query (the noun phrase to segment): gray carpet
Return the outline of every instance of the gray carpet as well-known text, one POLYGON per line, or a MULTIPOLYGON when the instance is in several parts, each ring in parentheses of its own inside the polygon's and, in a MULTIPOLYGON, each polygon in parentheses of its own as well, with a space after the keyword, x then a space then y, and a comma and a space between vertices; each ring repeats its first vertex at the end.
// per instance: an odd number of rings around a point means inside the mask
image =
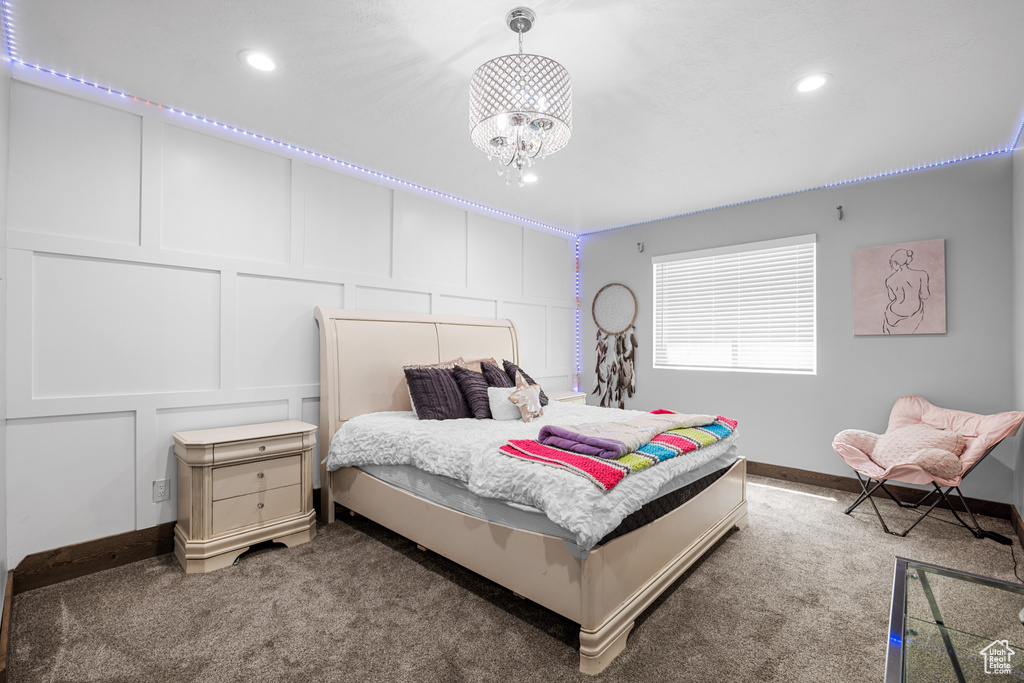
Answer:
MULTIPOLYGON (((595 680, 578 673, 578 626, 551 613, 366 520, 345 515, 305 546, 264 548, 245 555, 239 565, 207 575, 185 575, 171 554, 22 594, 14 599, 10 673, 11 683, 74 681, 525 681, 550 682, 595 680)), ((621 681, 784 681, 788 683, 882 681, 894 556, 899 555, 1006 580, 1015 580, 1010 549, 938 520, 924 522, 905 539, 884 535, 866 503, 851 516, 841 514, 853 495, 751 476, 748 529, 732 532, 640 617, 624 651, 598 680, 621 681)), ((983 526, 1011 536, 1008 522, 982 518, 983 526)))

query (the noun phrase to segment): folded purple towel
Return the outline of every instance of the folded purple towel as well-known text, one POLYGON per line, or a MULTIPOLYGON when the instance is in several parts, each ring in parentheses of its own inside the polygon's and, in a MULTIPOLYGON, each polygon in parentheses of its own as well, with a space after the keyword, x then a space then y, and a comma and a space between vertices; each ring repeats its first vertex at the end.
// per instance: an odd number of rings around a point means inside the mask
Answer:
POLYGON ((608 459, 620 458, 628 452, 627 446, 621 441, 601 438, 584 435, 578 432, 555 425, 548 425, 541 428, 537 441, 545 445, 581 454, 608 459))

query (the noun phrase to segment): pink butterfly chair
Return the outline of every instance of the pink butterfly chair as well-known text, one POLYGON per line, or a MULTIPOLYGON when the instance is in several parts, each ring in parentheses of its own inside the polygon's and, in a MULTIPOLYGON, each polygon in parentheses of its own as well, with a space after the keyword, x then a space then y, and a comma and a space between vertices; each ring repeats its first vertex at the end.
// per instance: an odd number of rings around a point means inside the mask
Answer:
MULTIPOLYGON (((896 430, 913 425, 925 425, 942 430, 959 445, 963 443, 963 450, 958 457, 955 453, 924 447, 895 462, 888 458, 883 465, 871 457, 877 443, 883 436, 860 430, 845 430, 836 435, 832 447, 856 473, 862 487, 862 494, 844 513, 849 514, 866 499, 870 502, 886 533, 904 537, 943 500, 958 521, 978 538, 987 537, 1007 545, 1013 544, 1011 540, 999 534, 981 529, 959 488, 961 482, 1003 439, 1016 433, 1024 418, 1023 412, 1008 412, 991 415, 982 415, 937 407, 920 397, 911 396, 897 399, 893 406, 885 435, 892 435, 896 430), (922 515, 902 533, 893 532, 887 526, 871 496, 879 487, 902 508, 919 508, 934 492, 940 494, 922 515), (916 503, 902 503, 884 486, 889 480, 935 487, 916 503), (955 489, 974 526, 970 526, 958 515, 947 495, 955 489)), ((916 430, 904 430, 888 439, 889 443, 905 434, 911 436, 916 430)), ((914 446, 903 450, 914 451, 914 446)))

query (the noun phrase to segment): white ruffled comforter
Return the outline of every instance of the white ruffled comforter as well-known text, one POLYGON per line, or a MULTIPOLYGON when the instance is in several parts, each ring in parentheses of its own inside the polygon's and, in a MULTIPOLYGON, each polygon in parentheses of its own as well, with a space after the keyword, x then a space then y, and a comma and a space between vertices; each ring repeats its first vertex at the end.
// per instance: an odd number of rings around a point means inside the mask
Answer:
POLYGON ((412 465, 427 472, 460 480, 475 494, 535 507, 544 512, 552 521, 575 534, 579 547, 588 550, 615 528, 627 516, 658 496, 662 486, 677 476, 708 463, 732 447, 736 434, 708 447, 672 459, 628 476, 607 494, 585 478, 568 472, 503 455, 497 449, 511 439, 535 439, 544 424, 572 425, 585 422, 625 420, 644 413, 553 401, 545 409, 542 417, 531 422, 465 419, 440 421, 418 420, 414 412, 385 412, 362 415, 346 422, 333 437, 326 462, 328 470, 367 464, 388 465, 412 465))

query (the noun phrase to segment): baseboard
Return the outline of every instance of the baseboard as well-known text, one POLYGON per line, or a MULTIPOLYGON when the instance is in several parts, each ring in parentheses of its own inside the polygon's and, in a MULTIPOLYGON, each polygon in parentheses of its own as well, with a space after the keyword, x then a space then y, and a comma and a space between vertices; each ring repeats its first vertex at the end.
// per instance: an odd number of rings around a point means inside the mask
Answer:
MULTIPOLYGON (((33 554, 25 557, 9 575, 14 575, 13 592, 16 594, 168 553, 173 552, 173 529, 176 522, 168 522, 157 526, 125 533, 33 554)), ((313 489, 314 507, 319 515, 320 489, 313 489)), ((1 676, 0 683, 5 683, 1 676)))
POLYGON ((173 551, 173 534, 174 522, 168 522, 154 527, 128 532, 30 555, 24 558, 14 570, 14 589, 15 594, 153 557, 173 551))
POLYGON ((1015 505, 1011 505, 1011 523, 1015 533, 1021 546, 1024 546, 1024 519, 1022 519, 1020 512, 1015 505))
MULTIPOLYGON (((8 576, 7 592, 15 594, 172 552, 174 521, 156 526, 26 556, 8 576)), ((861 491, 859 482, 855 478, 819 473, 795 468, 747 461, 748 474, 856 493, 861 491)), ((1015 506, 1010 504, 967 498, 968 503, 975 513, 1010 520, 1021 543, 1024 547, 1024 522, 1015 506)), ((888 488, 902 500, 916 500, 922 495, 921 490, 895 485, 888 488)), ((6 623, 9 613, 9 600, 5 600, 4 629, 0 634, 0 654, 6 656, 6 623)), ((313 501, 319 517, 319 489, 314 489, 313 501)), ((0 672, 0 683, 5 683, 5 667, 0 672)), ((6 661, 0 655, 0 666, 6 661)))
POLYGON ((2 618, 0 618, 0 683, 6 683, 9 657, 9 651, 11 607, 13 595, 14 571, 9 571, 7 574, 2 611, 2 618))
MULTIPOLYGON (((747 461, 747 474, 812 485, 858 494, 862 491, 859 481, 854 477, 826 474, 790 467, 747 461)), ((974 513, 1012 521, 1012 504, 965 497, 968 504, 974 513)), ((885 484, 888 489, 903 502, 917 502, 924 494, 924 490, 898 485, 885 484)), ((872 495, 879 498, 888 498, 883 491, 879 490, 872 495)), ((942 501, 938 507, 948 507, 942 501)), ((1022 533, 1018 526, 1018 536, 1022 533)))

